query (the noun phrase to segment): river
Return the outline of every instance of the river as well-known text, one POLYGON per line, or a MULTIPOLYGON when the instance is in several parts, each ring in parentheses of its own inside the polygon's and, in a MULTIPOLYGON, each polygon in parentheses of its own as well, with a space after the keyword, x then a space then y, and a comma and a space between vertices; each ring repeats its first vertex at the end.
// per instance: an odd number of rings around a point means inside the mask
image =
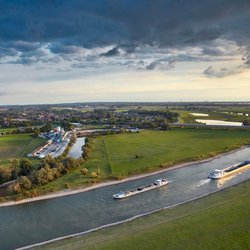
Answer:
POLYGON ((76 142, 74 143, 67 156, 70 157, 74 158, 75 159, 79 159, 77 158, 81 157, 82 153, 83 153, 82 148, 83 145, 85 145, 85 137, 81 137, 83 138, 76 138, 76 142))
POLYGON ((219 182, 207 178, 208 174, 216 168, 221 169, 233 164, 246 160, 250 160, 250 148, 248 147, 230 154, 225 155, 206 163, 195 164, 185 167, 127 182, 100 188, 68 196, 22 204, 14 206, 0 208, 0 250, 12 249, 48 240, 54 238, 84 231, 98 227, 107 224, 127 219, 137 215, 182 202, 207 194, 238 183, 245 180, 250 179, 250 171, 247 170, 232 177, 219 182), (154 182, 158 178, 167 178, 170 182, 167 186, 153 190, 122 200, 113 200, 112 195, 121 190, 126 190, 154 182))
POLYGON ((242 126, 243 123, 241 122, 232 122, 228 121, 216 120, 200 119, 198 119, 194 120, 200 123, 203 123, 207 125, 215 125, 230 126, 242 126))

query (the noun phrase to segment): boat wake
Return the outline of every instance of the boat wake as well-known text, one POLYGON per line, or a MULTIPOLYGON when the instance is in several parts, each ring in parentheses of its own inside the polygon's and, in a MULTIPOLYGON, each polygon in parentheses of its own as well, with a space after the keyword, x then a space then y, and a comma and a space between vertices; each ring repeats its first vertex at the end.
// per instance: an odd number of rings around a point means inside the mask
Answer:
POLYGON ((197 182, 194 182, 189 189, 189 190, 193 190, 197 189, 202 186, 208 184, 210 181, 210 179, 204 179, 197 182))
POLYGON ((196 186, 199 187, 204 185, 210 182, 210 179, 203 179, 205 180, 200 180, 197 184, 196 186))

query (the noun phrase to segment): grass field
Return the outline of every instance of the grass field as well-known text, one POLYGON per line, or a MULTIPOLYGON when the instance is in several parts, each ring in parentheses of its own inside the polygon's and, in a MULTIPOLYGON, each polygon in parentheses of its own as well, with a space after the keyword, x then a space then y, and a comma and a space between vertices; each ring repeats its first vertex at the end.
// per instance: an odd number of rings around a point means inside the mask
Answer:
POLYGON ((195 159, 202 159, 230 149, 250 142, 250 132, 242 131, 212 130, 202 130, 180 129, 168 131, 144 131, 137 134, 130 134, 112 135, 93 139, 93 153, 85 165, 88 168, 99 168, 106 173, 115 176, 126 176, 133 173, 142 172, 146 170, 153 170, 157 168, 162 164, 165 166, 169 166, 179 162, 187 161, 195 159), (141 156, 143 158, 136 158, 135 155, 141 156))
POLYGON ((149 215, 124 224, 97 231, 83 236, 60 241, 39 247, 37 249, 71 249, 109 249, 107 250, 118 249, 142 250, 151 249, 245 249, 249 249, 250 245, 250 201, 249 197, 250 193, 250 181, 238 185, 189 203, 149 215))
POLYGON ((36 148, 41 145, 45 142, 45 140, 41 138, 34 138, 30 135, 24 134, 20 135, 14 135, 0 136, 0 162, 4 162, 9 159, 12 158, 17 158, 26 157, 27 154, 31 152, 36 148))
POLYGON ((92 182, 106 180, 115 176, 120 178, 137 173, 141 173, 147 171, 151 171, 159 169, 161 164, 167 167, 175 164, 181 162, 204 158, 239 147, 245 144, 250 144, 250 131, 207 130, 191 129, 174 129, 166 132, 158 131, 145 131, 134 134, 126 134, 103 136, 96 137, 91 139, 93 148, 90 158, 79 168, 40 188, 43 192, 49 192, 52 190, 60 190, 65 188, 65 184, 71 188, 92 183, 92 182), (89 176, 83 176, 80 170, 85 167, 88 168, 90 173, 99 169, 101 173, 98 179, 94 179, 89 176), (135 153, 144 157, 135 159, 135 153))

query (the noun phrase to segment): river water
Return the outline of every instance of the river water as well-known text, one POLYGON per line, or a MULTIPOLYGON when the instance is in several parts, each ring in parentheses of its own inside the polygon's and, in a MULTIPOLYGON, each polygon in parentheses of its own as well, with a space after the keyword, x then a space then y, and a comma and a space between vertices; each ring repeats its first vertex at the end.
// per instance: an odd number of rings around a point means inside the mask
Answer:
POLYGON ((83 145, 85 145, 85 138, 83 137, 81 138, 76 138, 76 141, 70 150, 67 156, 70 157, 74 158, 75 159, 79 159, 77 158, 81 157, 82 153, 83 153, 82 148, 83 145))
POLYGON ((220 181, 209 180, 207 177, 209 173, 216 168, 221 169, 233 164, 246 160, 250 160, 250 149, 249 147, 205 163, 196 164, 140 179, 101 188, 73 195, 12 206, 0 208, 0 250, 12 249, 48 240, 54 238, 92 229, 100 226, 130 218, 137 215, 182 202, 238 183, 244 180, 250 179, 250 170, 243 171, 230 178, 220 181), (113 200, 112 195, 121 190, 126 190, 154 182, 158 178, 167 178, 170 182, 167 186, 149 191, 123 200, 113 200))
POLYGON ((241 122, 234 122, 226 121, 218 120, 202 119, 198 119, 194 120, 200 123, 203 123, 207 125, 215 125, 230 126, 242 126, 243 123, 241 122))

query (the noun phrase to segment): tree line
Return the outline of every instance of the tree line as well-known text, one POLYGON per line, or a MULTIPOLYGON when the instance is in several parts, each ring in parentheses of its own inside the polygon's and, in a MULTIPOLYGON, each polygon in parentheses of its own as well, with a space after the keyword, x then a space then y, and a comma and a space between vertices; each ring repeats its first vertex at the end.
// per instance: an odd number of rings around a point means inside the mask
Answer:
POLYGON ((50 182, 80 166, 84 160, 80 158, 76 160, 72 157, 68 157, 62 160, 56 159, 50 156, 46 156, 41 162, 38 166, 32 164, 30 160, 26 158, 24 158, 19 161, 17 159, 11 160, 11 161, 8 167, 0 167, 0 184, 5 183, 14 180, 13 184, 10 187, 10 193, 16 194, 26 190, 28 190, 34 187, 44 185, 50 182))

